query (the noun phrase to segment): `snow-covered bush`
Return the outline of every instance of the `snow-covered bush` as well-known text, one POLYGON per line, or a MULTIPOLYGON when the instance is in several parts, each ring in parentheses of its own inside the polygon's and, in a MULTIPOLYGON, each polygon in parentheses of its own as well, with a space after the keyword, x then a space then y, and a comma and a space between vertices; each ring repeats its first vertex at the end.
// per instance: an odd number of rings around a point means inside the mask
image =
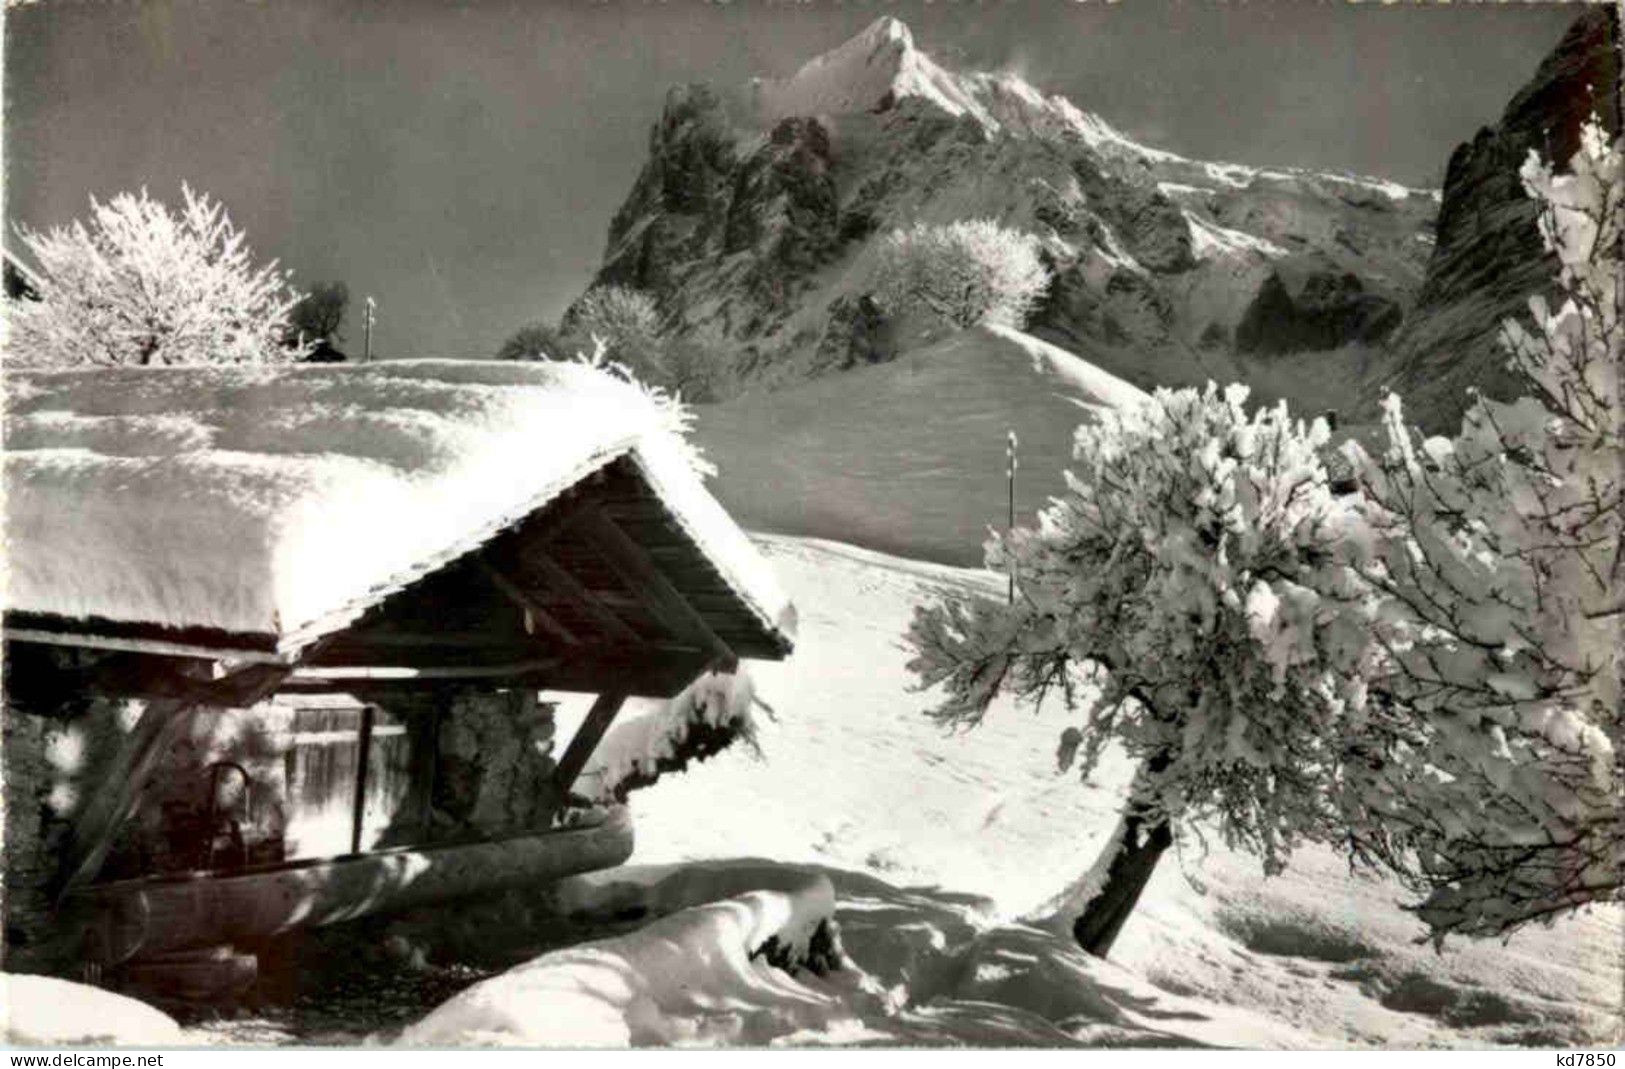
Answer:
POLYGON ((242 232, 233 225, 220 204, 183 186, 184 206, 178 213, 146 194, 123 193, 104 203, 91 198, 91 219, 41 233, 19 227, 19 236, 37 266, 39 300, 9 302, 10 335, 6 361, 22 366, 274 363, 302 357, 309 346, 284 344, 289 332, 289 313, 301 296, 288 288, 288 275, 272 263, 255 267, 242 232))
POLYGON ((972 220, 943 225, 917 224, 906 230, 894 230, 880 242, 870 288, 876 301, 890 314, 927 313, 962 329, 984 323, 1020 327, 1051 280, 1039 257, 1035 237, 988 220, 972 220))
POLYGON ((690 761, 702 761, 739 742, 754 750, 756 734, 752 711, 756 701, 753 682, 743 667, 731 672, 707 671, 675 697, 643 716, 624 719, 613 726, 595 751, 583 780, 591 782, 595 800, 624 802, 630 792, 655 784, 664 773, 685 771, 690 761))
POLYGON ((1561 304, 1531 300, 1534 331, 1509 320, 1502 337, 1529 395, 1509 405, 1478 398, 1454 439, 1421 439, 1404 424, 1398 398, 1389 398, 1386 414, 1387 449, 1376 458, 1351 445, 1377 553, 1362 570, 1389 600, 1381 636, 1389 658, 1371 720, 1379 751, 1355 793, 1390 834, 1362 844, 1426 892, 1419 913, 1436 933, 1496 934, 1590 901, 1619 898, 1625 878, 1625 779, 1620 682, 1625 592, 1625 463, 1621 377, 1625 273, 1621 266, 1622 154, 1594 122, 1586 128, 1570 174, 1559 175, 1532 155, 1521 171, 1527 192, 1541 202, 1540 231, 1560 266, 1561 304))
POLYGON ((612 347, 629 345, 652 339, 659 333, 659 312, 652 297, 638 289, 607 283, 589 289, 567 312, 560 326, 568 333, 581 336, 599 335, 607 340, 612 347))
POLYGON ((634 288, 613 284, 605 284, 592 287, 568 309, 560 323, 560 332, 567 338, 604 342, 617 362, 631 369, 643 382, 673 388, 666 355, 667 343, 660 335, 660 315, 653 296, 634 288))
POLYGON ((495 360, 568 360, 583 347, 578 339, 573 338, 558 327, 545 322, 538 321, 523 326, 504 341, 495 354, 495 360))
POLYGON ((325 342, 331 347, 341 340, 340 330, 349 304, 350 296, 347 284, 343 281, 317 282, 289 311, 290 334, 295 341, 325 342))
POLYGON ((616 362, 635 374, 639 380, 698 403, 717 400, 729 387, 731 368, 725 355, 730 345, 714 329, 680 336, 662 336, 658 309, 651 295, 635 289, 612 284, 593 287, 574 304, 556 327, 541 321, 527 325, 508 338, 496 354, 497 359, 533 360, 538 359, 567 360, 601 342, 616 362))
POLYGON ((952 602, 920 607, 908 635, 922 687, 942 686, 945 698, 933 714, 946 723, 975 725, 1001 690, 1035 702, 1058 693, 1078 718, 1061 738, 1061 763, 1091 773, 1108 742, 1117 741, 1139 765, 1120 826, 1097 867, 1100 885, 1073 929, 1083 948, 1104 956, 1176 827, 1211 822, 1229 844, 1260 854, 1267 870, 1280 869, 1297 841, 1341 838, 1339 775, 1350 735, 1357 733, 1372 652, 1366 636, 1374 603, 1341 553, 1346 504, 1332 494, 1320 453, 1329 433, 1322 420, 1306 427, 1281 406, 1246 414, 1244 386, 1158 392, 1145 403, 1109 411, 1077 430, 1068 490, 1040 514, 1037 526, 994 537, 988 546, 987 565, 1014 574, 1015 602, 952 602))

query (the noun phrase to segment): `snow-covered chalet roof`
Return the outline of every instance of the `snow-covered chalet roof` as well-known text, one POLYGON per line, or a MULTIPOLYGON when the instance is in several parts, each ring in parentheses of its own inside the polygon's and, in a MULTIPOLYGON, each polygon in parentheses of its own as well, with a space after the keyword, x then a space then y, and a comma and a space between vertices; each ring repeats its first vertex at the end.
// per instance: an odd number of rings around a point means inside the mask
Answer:
POLYGON ((409 361, 355 366, 136 368, 10 373, 5 381, 4 503, 7 633, 64 622, 93 633, 98 622, 252 637, 292 651, 532 515, 583 479, 625 457, 729 591, 781 649, 788 649, 788 604, 760 555, 704 487, 673 411, 630 383, 586 364, 409 361))

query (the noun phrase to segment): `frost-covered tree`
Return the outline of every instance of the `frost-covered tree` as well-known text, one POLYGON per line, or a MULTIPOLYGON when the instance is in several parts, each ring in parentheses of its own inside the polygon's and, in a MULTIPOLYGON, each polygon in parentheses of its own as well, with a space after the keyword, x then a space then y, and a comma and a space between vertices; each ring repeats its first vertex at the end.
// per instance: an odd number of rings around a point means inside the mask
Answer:
POLYGON ((291 333, 310 339, 334 343, 341 340, 340 330, 349 302, 348 285, 342 281, 317 283, 294 305, 289 314, 291 333))
POLYGON ((11 301, 8 363, 30 366, 274 363, 302 357, 308 345, 286 345, 290 312, 299 298, 274 262, 256 267, 242 233, 233 225, 220 204, 183 186, 184 206, 177 212, 143 192, 119 194, 106 203, 91 199, 91 218, 42 233, 19 227, 19 236, 37 266, 39 301, 11 301))
POLYGON ((961 329, 985 323, 1020 327, 1051 280, 1039 257, 1035 237, 988 220, 970 220, 945 225, 917 224, 907 230, 893 230, 879 244, 870 287, 875 301, 890 314, 926 313, 961 329))
POLYGON ((660 337, 656 305, 645 293, 609 285, 589 291, 558 326, 539 321, 524 326, 504 341, 495 356, 500 360, 570 360, 602 343, 610 358, 636 375, 640 381, 680 395, 689 402, 715 401, 727 388, 731 369, 726 357, 728 346, 713 329, 680 337, 660 337))
POLYGON ((1621 386, 1625 273, 1620 262, 1625 178, 1621 150, 1594 122, 1586 128, 1570 174, 1557 174, 1532 154, 1521 173, 1527 192, 1540 202, 1540 231, 1561 268, 1559 304, 1531 300, 1533 330, 1509 320, 1502 338, 1529 395, 1509 405, 1478 398, 1453 439, 1422 439, 1405 425, 1398 398, 1388 399, 1385 452, 1376 457, 1350 446, 1368 504, 1363 509, 1377 551, 1362 572, 1388 599, 1380 635, 1388 656, 1385 677, 1374 685, 1375 758, 1354 793, 1370 812, 1360 826, 1389 830, 1361 845, 1401 872, 1425 895, 1418 911, 1435 933, 1499 934, 1588 902, 1620 898, 1625 876, 1625 756, 1620 684, 1625 595, 1625 407, 1621 386))
POLYGON ((612 346, 633 344, 655 338, 659 334, 660 318, 654 299, 648 293, 629 287, 611 284, 592 287, 568 309, 561 325, 568 333, 581 336, 600 335, 612 346))
POLYGON ((550 360, 563 361, 572 359, 577 352, 590 347, 590 343, 584 345, 580 340, 569 335, 557 326, 539 321, 522 327, 502 343, 494 357, 499 360, 550 360))
POLYGON ((1159 392, 1140 405, 1109 412, 1078 429, 1067 492, 1039 514, 1037 526, 994 537, 988 547, 988 566, 1014 574, 1014 601, 952 601, 920 607, 907 637, 922 687, 942 687, 943 701, 932 715, 947 724, 975 725, 1002 691, 1033 702, 1058 694, 1077 719, 1061 738, 1060 761, 1091 774, 1108 743, 1116 742, 1138 765, 1121 816, 1082 894, 1073 931, 1083 949, 1104 957, 1177 829, 1213 826, 1228 844, 1259 854, 1267 871, 1279 870, 1299 840, 1340 840, 1345 822, 1338 778, 1358 730, 1372 647, 1366 636, 1375 602, 1341 554, 1347 503, 1332 494, 1320 453, 1330 434, 1323 420, 1307 426, 1290 418, 1284 406, 1246 413, 1244 386, 1159 392))
POLYGON ((560 323, 561 329, 570 336, 585 339, 601 338, 606 342, 615 360, 632 370, 645 382, 666 384, 669 379, 660 332, 660 317, 656 303, 650 295, 638 289, 614 284, 605 284, 592 287, 568 309, 560 323))
POLYGON ((732 350, 729 342, 713 329, 703 329, 688 336, 665 339, 661 347, 662 385, 679 394, 687 401, 697 403, 714 402, 727 395, 734 385, 734 366, 730 358, 732 350))

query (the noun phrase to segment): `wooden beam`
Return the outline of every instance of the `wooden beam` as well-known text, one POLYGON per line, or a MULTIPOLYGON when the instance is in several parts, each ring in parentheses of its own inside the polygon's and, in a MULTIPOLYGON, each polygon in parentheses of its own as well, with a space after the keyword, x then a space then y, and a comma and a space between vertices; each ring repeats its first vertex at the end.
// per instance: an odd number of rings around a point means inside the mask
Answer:
POLYGON ((620 691, 607 691, 598 696, 558 763, 554 776, 554 783, 559 799, 566 799, 573 784, 624 704, 627 694, 620 691))
MULTIPOLYGON (((715 659, 703 649, 662 646, 623 647, 610 652, 601 647, 580 647, 586 652, 565 658, 542 662, 542 667, 506 675, 473 677, 457 676, 448 678, 481 679, 504 686, 526 686, 538 689, 597 694, 612 685, 632 696, 662 698, 677 694, 715 659)), ((302 694, 323 693, 396 693, 434 681, 397 671, 377 671, 381 666, 347 666, 343 667, 371 669, 363 675, 340 674, 312 665, 287 679, 285 689, 302 694)))
POLYGON ((510 648, 516 647, 517 634, 506 631, 455 631, 355 630, 340 635, 325 648, 329 655, 332 651, 352 647, 390 649, 406 649, 429 648, 471 650, 510 648))
POLYGON ((206 659, 232 658, 239 661, 272 664, 286 664, 290 658, 277 652, 129 637, 107 636, 8 627, 3 631, 6 641, 25 642, 175 657, 206 659))
POLYGON ((151 701, 84 804, 66 838, 62 863, 54 887, 57 903, 75 887, 93 878, 104 862, 116 834, 132 810, 157 762, 194 722, 199 713, 207 707, 240 707, 254 704, 275 690, 289 674, 288 666, 252 665, 214 682, 182 680, 177 685, 190 693, 151 701))
POLYGON ((112 844, 112 837, 128 815, 158 759, 189 729, 200 709, 196 703, 182 699, 161 699, 150 702, 132 731, 80 811, 64 842, 63 860, 55 881, 55 897, 58 904, 69 891, 92 878, 103 862, 112 844))
POLYGON ((556 638, 568 645, 579 645, 580 639, 561 623, 536 599, 482 558, 478 562, 479 567, 487 579, 505 596, 525 613, 527 624, 533 621, 556 638))
POLYGON ((603 823, 569 829, 525 833, 484 841, 395 848, 193 880, 130 880, 87 887, 74 896, 74 904, 119 916, 134 912, 145 921, 105 964, 114 964, 138 956, 152 960, 168 952, 240 942, 252 945, 267 937, 306 927, 349 922, 368 914, 418 909, 476 894, 491 894, 510 889, 534 890, 566 875, 614 867, 628 859, 633 849, 633 829, 626 809, 614 806, 603 823))
POLYGON ((294 680, 388 680, 471 679, 504 678, 542 672, 561 662, 556 658, 542 658, 523 661, 488 665, 316 665, 294 669, 290 676, 294 680))
MULTIPOLYGON (((387 666, 424 669, 447 667, 484 668, 564 656, 565 650, 560 644, 545 639, 514 634, 482 646, 456 645, 441 648, 421 645, 376 644, 358 635, 353 641, 346 637, 334 641, 315 657, 305 661, 298 667, 318 669, 334 666, 387 666)), ((570 647, 575 650, 587 647, 570 647)))
POLYGON ((731 648, 718 637, 698 611, 627 534, 600 510, 592 509, 583 518, 580 525, 591 537, 593 546, 628 587, 643 594, 656 614, 676 636, 697 638, 717 657, 725 662, 737 662, 731 648))
POLYGON ((640 644, 645 641, 629 624, 606 606, 572 574, 539 547, 529 547, 522 555, 523 564, 535 570, 554 593, 596 622, 616 640, 640 644))

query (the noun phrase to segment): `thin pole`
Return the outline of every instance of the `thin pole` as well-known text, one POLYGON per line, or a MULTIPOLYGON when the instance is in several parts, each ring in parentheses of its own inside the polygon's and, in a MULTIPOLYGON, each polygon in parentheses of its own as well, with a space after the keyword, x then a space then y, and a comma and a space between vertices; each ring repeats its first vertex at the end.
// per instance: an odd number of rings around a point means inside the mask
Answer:
POLYGON ((361 853, 367 784, 371 753, 372 734, 374 725, 374 707, 367 705, 363 707, 358 742, 357 768, 354 792, 352 832, 350 854, 361 853))
POLYGON ((369 363, 371 358, 372 334, 375 319, 376 301, 369 295, 365 301, 364 327, 365 331, 364 352, 363 363, 369 363))
MULTIPOLYGON (((1014 429, 1007 431, 1007 481, 1008 497, 1007 534, 1013 532, 1015 517, 1015 483, 1018 464, 1017 453, 1018 441, 1014 429)), ((1007 564, 1009 571, 1008 580, 1007 603, 1013 604, 1014 594, 1015 567, 1013 558, 1007 555, 1007 564)))

